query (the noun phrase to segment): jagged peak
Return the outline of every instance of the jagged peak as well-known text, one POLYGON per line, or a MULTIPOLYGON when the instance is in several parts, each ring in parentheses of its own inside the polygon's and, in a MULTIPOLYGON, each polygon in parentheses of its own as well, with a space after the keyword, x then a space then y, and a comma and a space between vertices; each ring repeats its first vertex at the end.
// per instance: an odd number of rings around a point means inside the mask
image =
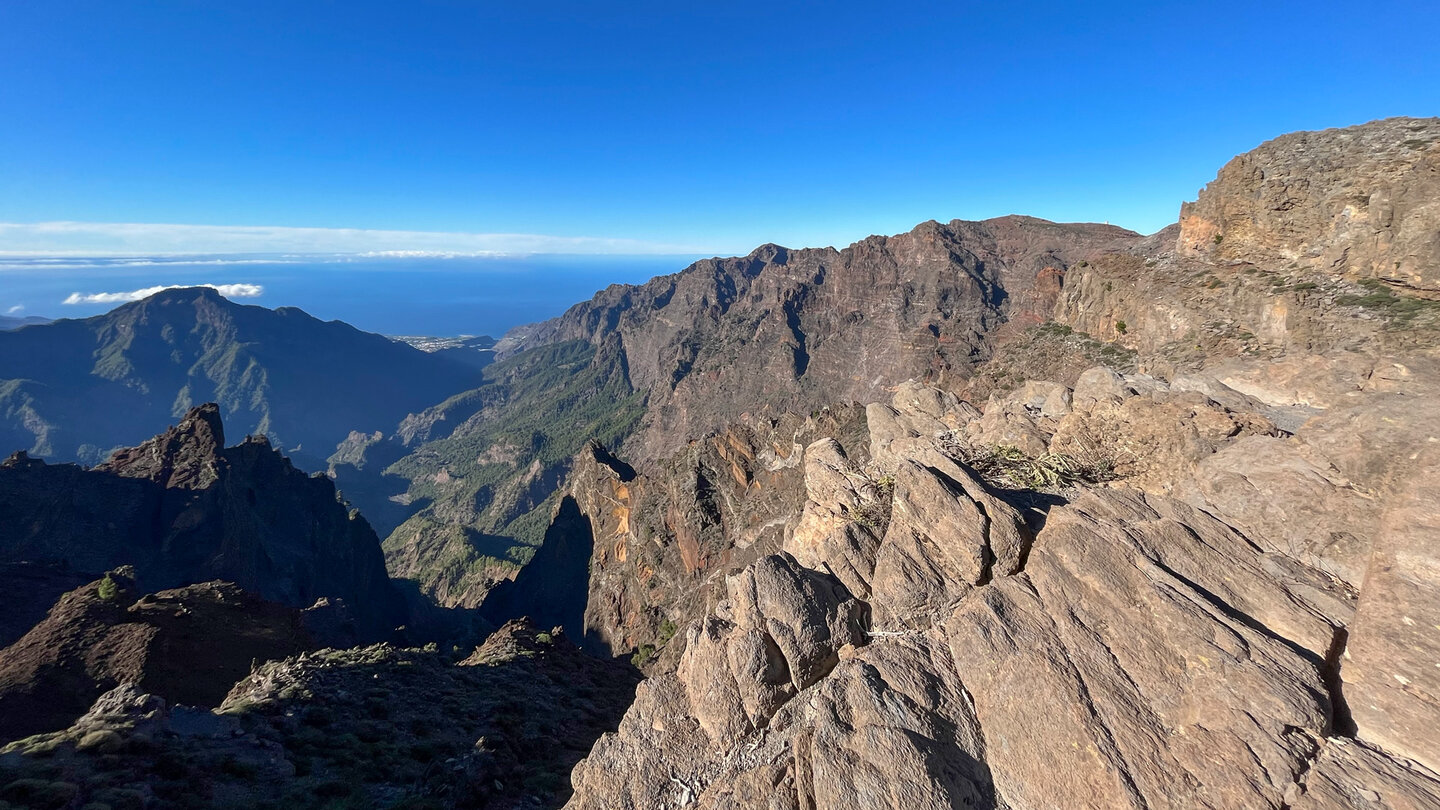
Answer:
POLYGON ((789 249, 775 243, 766 243, 757 247, 748 254, 746 258, 755 259, 766 263, 785 264, 789 258, 789 249))
POLYGON ((627 482, 633 480, 637 474, 634 468, 612 454, 599 442, 592 439, 587 444, 580 454, 582 460, 589 461, 606 468, 612 472, 623 481, 627 482))
POLYGON ((108 461, 96 468, 124 477, 143 478, 170 488, 202 489, 217 481, 219 456, 225 445, 222 421, 217 403, 205 403, 191 409, 178 424, 136 447, 117 450, 108 461))

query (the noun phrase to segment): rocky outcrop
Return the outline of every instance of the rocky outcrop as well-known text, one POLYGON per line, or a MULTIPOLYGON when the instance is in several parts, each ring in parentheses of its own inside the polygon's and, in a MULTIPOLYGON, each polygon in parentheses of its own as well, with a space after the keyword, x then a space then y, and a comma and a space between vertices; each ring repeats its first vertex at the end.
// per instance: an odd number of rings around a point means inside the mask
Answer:
POLYGON ((0 799, 21 806, 112 806, 175 810, 194 806, 260 807, 385 806, 407 801, 438 808, 558 807, 570 794, 565 775, 602 731, 613 729, 632 695, 636 678, 628 668, 584 655, 556 631, 540 631, 525 622, 504 626, 461 661, 431 649, 400 649, 386 645, 310 652, 258 666, 235 685, 218 711, 177 706, 132 686, 121 686, 99 697, 88 711, 65 730, 21 740, 0 749, 0 799), (60 804, 43 803, 58 794, 60 804))
POLYGON ((583 629, 594 542, 591 522, 581 512, 573 496, 564 496, 561 501, 546 532, 544 543, 530 562, 518 572, 515 579, 499 583, 489 591, 479 610, 481 616, 497 626, 524 616, 539 626, 567 628, 571 632, 579 632, 583 629))
POLYGON ((212 582, 140 596, 125 569, 64 595, 42 622, 0 653, 0 741, 66 728, 98 697, 118 685, 129 685, 171 701, 200 706, 218 706, 233 684, 248 673, 255 662, 286 657, 316 644, 304 625, 301 611, 258 599, 228 583, 212 582))
POLYGON ((252 437, 227 449, 216 405, 194 408, 178 425, 138 447, 118 451, 105 463, 90 471, 73 465, 50 465, 18 454, 0 466, 0 509, 11 528, 0 538, 0 560, 54 563, 95 576, 121 565, 133 566, 142 591, 153 591, 212 580, 231 581, 260 597, 296 608, 307 608, 322 597, 345 602, 364 634, 379 636, 404 623, 403 607, 387 576, 377 539, 363 518, 338 498, 333 484, 324 476, 312 477, 296 469, 263 438, 252 437))
POLYGON ((1335 631, 1323 614, 1266 571, 1265 561, 1224 524, 1166 499, 1119 492, 1093 494, 1052 511, 1023 575, 999 581, 959 607, 945 626, 958 678, 973 699, 997 793, 1009 807, 1047 807, 1061 794, 1070 806, 1277 807, 1333 725, 1334 707, 1325 690, 1323 664, 1335 631))
POLYGON ((1230 161, 1196 199, 1182 208, 1178 249, 1214 261, 1240 260, 1259 265, 1297 263, 1331 272, 1376 278, 1404 287, 1440 293, 1440 237, 1433 226, 1440 217, 1440 118, 1392 118, 1353 127, 1286 134, 1230 161))
MULTIPOLYGON (((1429 806, 1438 784, 1429 768, 1433 653, 1424 639, 1433 588, 1423 540, 1440 511, 1429 496, 1433 459, 1386 456, 1387 441, 1429 448, 1428 375, 1412 360, 1411 374, 1368 383, 1346 396, 1312 376, 1306 400, 1277 395, 1298 379, 1276 366, 1263 375, 1233 365, 1222 380, 1204 374, 1164 379, 1097 369, 1068 386, 1030 384, 991 399, 982 412, 940 392, 906 387, 891 402, 869 406, 869 471, 850 461, 841 443, 820 439, 806 450, 808 534, 800 535, 808 569, 843 573, 814 605, 868 604, 871 624, 805 689, 780 677, 785 659, 735 625, 725 600, 692 624, 675 672, 648 679, 616 735, 606 735, 574 775, 576 808, 673 805, 716 808, 856 805, 860 807, 1250 807, 1429 806), (1097 433, 1090 451, 1110 455, 1133 439, 1146 442, 1108 487, 1061 476, 1051 495, 995 488, 1012 470, 968 464, 971 438, 994 437, 997 411, 1041 440, 1044 456, 1026 463, 1063 465, 1067 420, 1125 413, 1127 428, 1097 433), (1401 431, 1373 449, 1333 459, 1338 424, 1401 431), (882 514, 885 526, 873 544, 845 543, 843 527, 882 514), (1284 512, 1310 496, 1333 500, 1292 524, 1284 512), (1195 429, 1208 418, 1232 426, 1197 444, 1195 429), (1371 421, 1397 398, 1409 403, 1410 416, 1371 421), (1376 516, 1383 502, 1382 535, 1362 531, 1376 516)), ((812 636, 830 637, 824 610, 807 618, 812 636)), ((757 562, 730 581, 746 582, 763 565, 757 562)))
POLYGON ((1124 250, 1100 256, 1068 272, 1053 315, 1058 322, 1101 339, 1117 341, 1148 356, 1150 370, 1170 375, 1219 363, 1233 357, 1319 355, 1349 351, 1411 352, 1440 346, 1440 275, 1440 237, 1436 237, 1440 119, 1396 118, 1350 128, 1284 135, 1230 161, 1194 203, 1183 206, 1180 223, 1124 250))
POLYGON ((1433 431, 1420 449, 1409 479, 1390 496, 1374 538, 1342 672, 1359 738, 1419 762, 1440 773, 1440 669, 1435 665, 1440 656, 1440 550, 1435 541, 1440 535, 1440 495, 1435 485, 1440 479, 1440 435, 1433 431))
MULTIPOLYGON (((878 630, 839 654, 832 670, 793 697, 761 687, 775 682, 779 656, 720 655, 709 638, 718 616, 695 623, 677 675, 647 680, 616 737, 606 736, 575 773, 576 807, 654 806, 664 802, 700 807, 799 807, 851 804, 861 807, 1051 807, 1063 795, 1066 806, 1279 806, 1331 729, 1334 709, 1326 691, 1324 667, 1335 629, 1321 613, 1267 573, 1265 560, 1224 524, 1172 501, 1100 492, 1052 512, 1024 571, 989 582, 952 605, 943 619, 924 630, 878 630), (727 659, 759 663, 750 691, 728 692, 714 684, 727 659), (762 724, 743 700, 760 698, 762 724), (711 673, 696 689, 694 673, 711 673)), ((814 633, 827 623, 812 618, 814 633)))
POLYGON ((1318 810, 1322 808, 1374 808, 1378 810, 1419 810, 1440 805, 1440 780, 1415 768, 1405 766, 1375 749, 1362 744, 1336 739, 1321 751, 1311 769, 1293 791, 1288 806, 1297 810, 1318 810))
POLYGON ((787 538, 806 505, 805 443, 817 435, 859 436, 865 430, 862 409, 841 406, 804 417, 789 415, 774 420, 756 419, 692 443, 648 471, 637 470, 608 453, 592 447, 577 458, 568 489, 593 532, 594 553, 591 559, 584 629, 587 646, 612 654, 640 650, 642 659, 670 646, 683 646, 684 639, 675 635, 679 624, 703 611, 720 593, 724 575, 790 544, 787 538))

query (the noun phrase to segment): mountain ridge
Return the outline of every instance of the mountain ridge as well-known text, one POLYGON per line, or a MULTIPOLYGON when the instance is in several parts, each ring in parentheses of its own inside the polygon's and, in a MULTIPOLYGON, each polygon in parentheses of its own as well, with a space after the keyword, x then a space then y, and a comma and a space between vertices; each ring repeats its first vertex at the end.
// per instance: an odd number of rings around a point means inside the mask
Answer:
POLYGON ((273 310, 230 302, 211 288, 172 288, 92 318, 59 321, 0 334, 0 442, 60 461, 102 462, 113 448, 132 444, 160 431, 196 403, 215 400, 233 429, 270 436, 313 470, 351 430, 379 429, 460 389, 474 379, 474 370, 336 321, 322 322, 291 306, 273 310))
MULTIPOLYGON (((486 368, 482 382, 379 431, 353 431, 331 461, 338 480, 386 471, 366 494, 411 510, 383 545, 388 564, 435 599, 505 623, 478 651, 374 647, 306 654, 254 667, 216 713, 173 710, 130 685, 108 692, 66 730, 9 744, 0 755, 0 798, 99 802, 138 782, 171 808, 191 794, 238 803, 529 806, 904 810, 1102 808, 1386 810, 1440 806, 1440 554, 1433 541, 1440 523, 1440 303, 1430 298, 1422 259, 1440 212, 1423 205, 1440 139, 1409 145, 1422 121, 1395 119, 1283 140, 1304 154, 1262 147, 1228 164, 1177 224, 1149 236, 1021 218, 922 225, 841 250, 794 251, 767 245, 745 257, 707 260, 639 287, 614 286, 512 341, 514 351, 486 368), (563 639, 579 637, 590 648, 631 659, 598 667, 563 639), (520 538, 535 531, 546 539, 517 575, 520 538), (514 617, 522 612, 562 625, 546 632, 514 617), (554 780, 573 764, 570 791, 554 780)), ((111 464, 178 494, 212 491, 225 460, 171 448, 224 442, 209 419, 120 455, 111 464)), ((327 484, 288 475, 291 485, 338 498, 327 484)))

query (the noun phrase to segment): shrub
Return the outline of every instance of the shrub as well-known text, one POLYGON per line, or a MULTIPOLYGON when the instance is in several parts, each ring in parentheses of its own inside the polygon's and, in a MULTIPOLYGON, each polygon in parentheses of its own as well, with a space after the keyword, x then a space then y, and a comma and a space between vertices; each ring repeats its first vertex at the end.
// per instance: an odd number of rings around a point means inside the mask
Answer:
POLYGON ((1115 328, 1118 333, 1123 335, 1127 333, 1128 326, 1125 321, 1121 320, 1117 320, 1115 323, 1115 328))
POLYGON ((651 662, 654 658, 656 650, 655 645, 645 644, 639 647, 631 657, 631 664, 638 669, 651 662))
POLYGON ((659 629, 658 644, 663 646, 669 642, 675 635, 678 629, 676 624, 668 618, 662 621, 659 629))
POLYGON ((119 594, 119 585, 108 572, 101 581, 98 587, 98 597, 105 601, 115 601, 119 594))
POLYGON ((1090 484, 1116 479, 1114 460, 1099 452, 1087 454, 1092 458, 1084 458, 1062 453, 1045 453, 1037 457, 1028 456, 1017 447, 1002 445, 986 448, 972 448, 963 444, 951 447, 952 454, 969 466, 988 484, 1004 489, 1021 490, 1056 490, 1081 484, 1090 484))

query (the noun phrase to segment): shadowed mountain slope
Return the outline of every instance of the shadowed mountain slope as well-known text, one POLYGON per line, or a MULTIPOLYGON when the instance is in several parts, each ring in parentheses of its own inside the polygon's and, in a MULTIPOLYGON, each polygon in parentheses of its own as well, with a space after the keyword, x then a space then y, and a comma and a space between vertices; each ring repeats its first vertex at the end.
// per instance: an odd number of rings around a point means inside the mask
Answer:
POLYGON ((132 444, 162 430, 196 404, 215 401, 233 432, 268 436, 306 468, 316 468, 352 430, 386 429, 408 415, 472 385, 477 375, 473 368, 337 322, 322 322, 294 308, 269 309, 232 303, 209 288, 170 289, 98 316, 0 332, 0 446, 62 461, 100 462, 116 447, 132 444))
POLYGON ((194 409, 175 427, 135 448, 122 449, 97 469, 47 464, 18 452, 0 466, 0 511, 7 525, 0 535, 0 561, 56 564, 95 576, 122 565, 133 565, 141 587, 148 591, 212 580, 231 581, 264 598, 302 609, 323 598, 344 600, 365 634, 377 638, 404 621, 403 608, 386 575, 378 539, 360 514, 339 499, 331 480, 299 471, 261 436, 226 449, 217 406, 210 404, 194 409))

